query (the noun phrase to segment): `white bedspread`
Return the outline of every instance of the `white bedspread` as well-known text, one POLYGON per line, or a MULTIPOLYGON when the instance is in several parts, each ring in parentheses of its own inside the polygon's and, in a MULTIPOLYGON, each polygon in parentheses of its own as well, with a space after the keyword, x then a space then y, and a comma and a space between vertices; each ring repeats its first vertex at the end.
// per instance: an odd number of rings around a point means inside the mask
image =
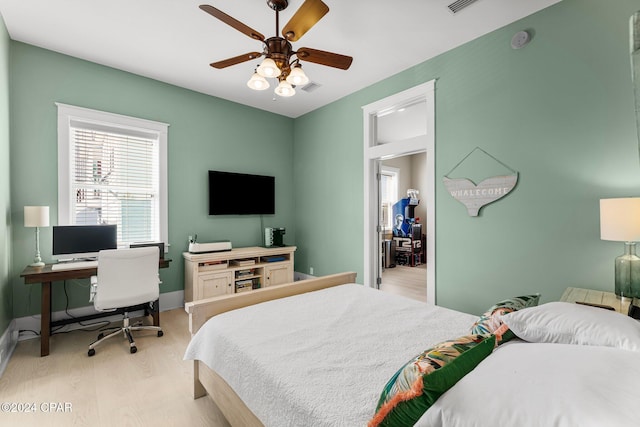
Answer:
POLYGON ((351 284, 268 302, 223 314, 209 320, 193 338, 185 354, 185 359, 201 360, 223 377, 265 426, 364 426, 373 415, 382 389, 391 376, 409 359, 438 342, 467 334, 477 317, 351 284))

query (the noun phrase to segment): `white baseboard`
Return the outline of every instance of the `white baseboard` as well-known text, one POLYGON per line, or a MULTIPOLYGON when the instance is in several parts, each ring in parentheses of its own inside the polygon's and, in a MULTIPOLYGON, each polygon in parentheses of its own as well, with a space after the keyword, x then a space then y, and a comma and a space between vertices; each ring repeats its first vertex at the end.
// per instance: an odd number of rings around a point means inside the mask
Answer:
MULTIPOLYGON (((184 306, 184 290, 170 292, 160 294, 160 311, 166 311, 184 306)), ((15 319, 11 322, 15 325, 15 331, 35 331, 40 332, 40 328, 41 318, 39 314, 32 316, 27 316, 15 319)), ((80 317, 99 313, 92 305, 68 310, 69 314, 74 317, 80 317)), ((117 321, 122 318, 121 314, 112 316, 104 317, 87 321, 84 323, 92 323, 106 321, 117 321)), ((69 316, 64 310, 52 313, 52 321, 69 318, 69 316)), ((68 331, 79 329, 86 327, 76 323, 63 326, 61 330, 68 331)), ((39 337, 39 335, 24 333, 19 338, 19 340, 25 340, 39 337)), ((132 318, 141 314, 142 310, 131 313, 132 318)), ((0 349, 2 348, 0 340, 0 349)))
POLYGON ((12 320, 0 339, 0 377, 1 377, 16 346, 18 341, 18 330, 16 326, 16 321, 12 320))
POLYGON ((314 276, 299 272, 295 271, 297 272, 294 272, 294 281, 298 281, 303 280, 315 278, 317 276, 314 276))

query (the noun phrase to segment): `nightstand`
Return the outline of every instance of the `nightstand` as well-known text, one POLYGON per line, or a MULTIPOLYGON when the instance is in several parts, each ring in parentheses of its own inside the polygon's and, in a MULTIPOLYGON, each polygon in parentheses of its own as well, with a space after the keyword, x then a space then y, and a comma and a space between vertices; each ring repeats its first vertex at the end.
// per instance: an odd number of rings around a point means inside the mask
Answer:
POLYGON ((567 302, 584 302, 605 305, 613 307, 618 312, 627 315, 630 303, 630 300, 624 301, 618 299, 614 293, 580 288, 568 287, 563 294, 560 301, 567 302))

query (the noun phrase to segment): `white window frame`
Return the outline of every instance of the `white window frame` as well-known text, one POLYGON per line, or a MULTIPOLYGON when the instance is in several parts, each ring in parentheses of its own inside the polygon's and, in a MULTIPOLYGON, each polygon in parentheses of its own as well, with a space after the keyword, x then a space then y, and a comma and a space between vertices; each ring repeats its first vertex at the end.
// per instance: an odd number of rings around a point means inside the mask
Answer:
POLYGON ((71 124, 73 120, 104 126, 110 128, 156 135, 159 146, 159 213, 160 239, 168 248, 168 201, 167 158, 168 124, 164 123, 70 105, 55 102, 58 109, 58 225, 73 225, 72 200, 72 193, 71 189, 72 179, 71 134, 71 124))

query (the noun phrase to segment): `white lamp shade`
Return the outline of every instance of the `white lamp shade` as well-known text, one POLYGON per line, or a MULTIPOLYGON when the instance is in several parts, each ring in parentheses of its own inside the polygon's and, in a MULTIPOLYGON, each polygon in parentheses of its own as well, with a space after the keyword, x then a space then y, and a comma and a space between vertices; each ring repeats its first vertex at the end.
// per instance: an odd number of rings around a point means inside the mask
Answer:
POLYGON ((299 85, 303 85, 309 82, 309 79, 304 72, 300 66, 295 66, 291 71, 289 75, 287 76, 286 81, 295 86, 299 85))
POLYGON ((256 71, 260 75, 264 77, 269 77, 271 78, 279 76, 281 74, 281 70, 279 69, 274 60, 270 58, 266 58, 258 67, 256 71))
POLYGON ((600 199, 600 218, 601 240, 633 242, 640 241, 640 197, 636 198, 626 198, 600 199))
POLYGON ((264 90, 270 87, 270 85, 266 79, 258 74, 259 73, 254 73, 250 79, 247 83, 248 87, 254 90, 264 90))
POLYGON ((288 82, 283 80, 279 84, 275 91, 276 94, 283 97, 290 97, 294 95, 295 93, 295 89, 288 82))
POLYGON ((24 227, 45 227, 49 226, 49 206, 24 206, 24 227))

